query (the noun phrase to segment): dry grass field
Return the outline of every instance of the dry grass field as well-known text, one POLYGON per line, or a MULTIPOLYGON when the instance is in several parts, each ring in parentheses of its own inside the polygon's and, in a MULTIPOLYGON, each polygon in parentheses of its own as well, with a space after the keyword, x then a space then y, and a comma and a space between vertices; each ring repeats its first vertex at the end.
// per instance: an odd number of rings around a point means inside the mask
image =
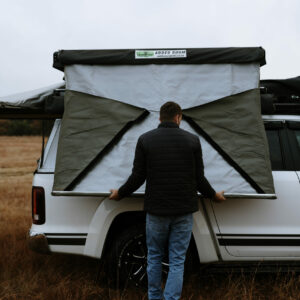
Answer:
MULTIPOLYGON (((54 254, 50 255, 41 255, 30 251, 26 244, 26 234, 31 225, 31 183, 34 169, 41 150, 41 137, 8 137, 0 136, 0 299, 25 299, 54 299, 58 300, 77 299, 105 299, 122 300, 147 299, 145 291, 132 289, 118 290, 109 289, 104 271, 101 274, 101 280, 96 282, 96 276, 99 266, 97 261, 84 257, 54 254)), ((262 275, 255 273, 245 274, 241 272, 237 274, 224 274, 214 275, 209 273, 205 275, 195 274, 190 276, 185 282, 182 299, 187 300, 207 300, 260 299, 300 299, 300 277, 294 273, 262 275)))

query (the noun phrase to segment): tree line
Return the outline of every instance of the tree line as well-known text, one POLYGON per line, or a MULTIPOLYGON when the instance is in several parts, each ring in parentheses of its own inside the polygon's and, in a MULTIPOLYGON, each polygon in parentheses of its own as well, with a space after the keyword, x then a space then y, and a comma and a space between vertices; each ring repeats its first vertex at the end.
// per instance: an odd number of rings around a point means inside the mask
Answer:
POLYGON ((3 119, 5 120, 0 120, 0 135, 16 136, 31 135, 42 135, 43 131, 43 125, 44 127, 44 131, 46 135, 49 135, 53 126, 54 121, 52 120, 43 120, 45 121, 39 120, 17 119, 3 119), (44 126, 43 124, 44 121, 44 126))

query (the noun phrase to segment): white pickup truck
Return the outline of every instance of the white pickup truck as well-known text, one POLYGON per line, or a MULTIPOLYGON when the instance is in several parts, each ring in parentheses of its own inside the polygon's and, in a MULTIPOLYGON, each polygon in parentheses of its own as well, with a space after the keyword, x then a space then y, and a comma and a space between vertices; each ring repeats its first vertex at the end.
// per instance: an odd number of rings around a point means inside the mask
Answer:
MULTIPOLYGON (((191 244, 192 256, 197 256, 201 264, 214 262, 253 261, 267 260, 272 261, 287 261, 300 260, 300 220, 299 216, 300 202, 300 116, 294 115, 263 115, 269 144, 275 188, 277 199, 233 198, 228 198, 224 204, 216 203, 208 199, 200 199, 200 210, 194 214, 193 237, 191 244)), ((143 202, 142 196, 137 196, 117 202, 109 200, 107 196, 82 196, 78 195, 61 196, 53 195, 52 191, 57 145, 61 120, 56 120, 45 149, 43 165, 39 164, 34 175, 32 193, 32 214, 33 222, 29 235, 29 246, 34 250, 42 252, 56 252, 78 254, 98 258, 111 258, 111 265, 122 269, 123 279, 130 277, 137 283, 144 277, 146 270, 146 246, 144 240, 145 214, 142 210, 143 202)))
MULTIPOLYGON (((71 182, 68 177, 77 171, 76 163, 81 164, 84 159, 76 158, 78 153, 86 155, 84 148, 88 139, 74 147, 64 144, 66 140, 93 130, 111 127, 87 128, 85 123, 78 123, 85 115, 72 123, 79 112, 87 112, 90 119, 95 111, 89 110, 93 102, 103 105, 107 103, 106 109, 120 104, 119 98, 131 106, 146 107, 149 114, 140 126, 141 133, 149 130, 157 120, 157 106, 160 102, 161 93, 174 97, 173 88, 189 100, 180 104, 193 119, 198 120, 189 109, 197 106, 200 99, 204 108, 215 103, 214 99, 225 97, 225 105, 237 97, 240 103, 244 98, 246 103, 258 95, 259 75, 259 64, 264 64, 264 54, 261 49, 230 49, 201 49, 154 51, 122 50, 113 52, 103 51, 70 51, 55 53, 55 65, 65 71, 68 95, 65 99, 65 112, 63 118, 55 121, 52 131, 33 178, 32 197, 32 224, 28 240, 31 249, 44 253, 55 252, 84 255, 98 259, 110 259, 110 269, 118 270, 122 280, 129 278, 137 284, 144 280, 146 272, 145 215, 143 208, 143 192, 138 192, 118 202, 109 200, 109 188, 118 188, 119 178, 124 179, 132 162, 132 150, 139 133, 134 126, 125 133, 123 139, 100 162, 100 166, 80 172, 74 177, 83 175, 81 181, 71 182), (60 151, 63 146, 68 150, 64 155, 60 151), (160 65, 165 58, 168 65, 160 65), (72 110, 79 103, 81 109, 72 110), (173 58, 179 63, 173 67, 173 58), (74 123, 78 128, 72 133, 74 123), (111 182, 117 182, 116 186, 110 186, 111 182), (86 82, 93 77, 94 83, 86 82), (113 67, 104 65, 108 61, 113 67), (156 88, 162 80, 164 84, 156 88), (184 57, 186 64, 181 64, 184 57), (207 96, 212 91, 215 95, 207 96), (151 58, 156 65, 150 63, 151 58), (140 66, 142 58, 144 65, 140 66), (117 160, 123 155, 123 160, 117 160)), ((218 155, 210 156, 212 166, 217 160, 221 167, 208 174, 215 188, 219 181, 225 182, 231 175, 235 184, 232 190, 243 190, 247 192, 237 193, 230 191, 231 178, 227 182, 229 191, 224 187, 227 200, 223 203, 216 203, 208 199, 199 198, 200 210, 194 214, 193 233, 188 258, 197 258, 201 264, 268 261, 289 261, 300 260, 300 141, 299 90, 296 77, 293 82, 296 88, 290 88, 290 93, 283 89, 284 98, 276 88, 272 90, 273 82, 261 81, 262 115, 269 146, 255 150, 261 146, 246 138, 243 133, 238 133, 251 148, 249 169, 251 169, 251 159, 253 152, 260 159, 259 151, 269 148, 269 154, 264 155, 272 166, 271 179, 276 194, 259 192, 259 187, 252 179, 255 174, 248 176, 237 164, 223 163, 218 155)), ((209 136, 203 148, 204 152, 222 151, 209 136)), ((238 132, 239 122, 227 130, 229 134, 238 132)), ((99 109, 102 122, 107 116, 99 109)), ((243 112, 243 118, 247 117, 247 111, 237 110, 243 112)), ((92 165, 97 165, 97 160, 92 160, 92 165)), ((263 127, 261 138, 265 138, 263 127)), ((257 122, 262 122, 260 114, 257 122)), ((116 117, 107 123, 115 122, 116 117)), ((195 125, 191 119, 189 125, 195 125)), ((230 157, 223 156, 230 162, 230 157)), ((202 144, 206 141, 200 138, 202 144)))

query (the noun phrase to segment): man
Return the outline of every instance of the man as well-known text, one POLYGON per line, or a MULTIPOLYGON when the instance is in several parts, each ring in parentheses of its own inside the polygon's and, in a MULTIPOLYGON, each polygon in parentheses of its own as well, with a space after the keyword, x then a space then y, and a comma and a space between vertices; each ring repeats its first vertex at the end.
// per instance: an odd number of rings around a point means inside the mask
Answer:
POLYGON ((167 102, 160 108, 160 124, 157 129, 152 130, 140 136, 137 143, 132 172, 125 184, 117 190, 111 190, 110 199, 117 200, 129 195, 137 189, 146 181, 146 187, 144 203, 144 209, 147 213, 146 218, 146 238, 148 250, 148 264, 147 268, 148 280, 148 300, 155 300, 162 299, 169 300, 180 299, 182 288, 185 256, 190 241, 193 221, 192 213, 198 210, 198 201, 197 190, 206 197, 221 201, 225 200, 224 192, 216 193, 205 177, 200 142, 197 136, 179 128, 182 117, 181 107, 175 102, 167 102), (164 293, 161 287, 162 259, 165 252, 165 247, 168 247, 169 259, 169 271, 164 293))

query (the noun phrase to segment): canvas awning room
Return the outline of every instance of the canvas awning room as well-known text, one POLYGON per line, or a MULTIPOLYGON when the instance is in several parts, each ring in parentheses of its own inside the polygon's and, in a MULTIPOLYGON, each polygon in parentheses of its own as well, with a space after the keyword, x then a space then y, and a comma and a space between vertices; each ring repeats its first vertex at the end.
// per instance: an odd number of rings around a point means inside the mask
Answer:
MULTIPOLYGON (((264 50, 260 48, 214 48, 210 49, 121 50, 70 50, 57 52, 54 56, 54 67, 64 71, 66 80, 65 109, 60 130, 53 190, 62 191, 108 193, 110 189, 119 187, 127 178, 131 171, 136 142, 139 135, 158 126, 159 122, 159 108, 165 101, 174 101, 180 104, 183 109, 183 119, 181 127, 199 136, 202 145, 206 176, 216 190, 224 190, 228 193, 251 194, 274 194, 274 189, 267 142, 260 110, 259 77, 259 67, 265 63, 264 50)), ((137 192, 144 193, 144 185, 137 192)))
POLYGON ((57 93, 57 90, 64 89, 66 84, 62 82, 55 84, 49 86, 34 90, 29 91, 6 96, 0 97, 0 118, 11 119, 23 119, 21 118, 30 119, 50 119, 61 118, 64 110, 64 104, 63 97, 61 93, 57 93))

